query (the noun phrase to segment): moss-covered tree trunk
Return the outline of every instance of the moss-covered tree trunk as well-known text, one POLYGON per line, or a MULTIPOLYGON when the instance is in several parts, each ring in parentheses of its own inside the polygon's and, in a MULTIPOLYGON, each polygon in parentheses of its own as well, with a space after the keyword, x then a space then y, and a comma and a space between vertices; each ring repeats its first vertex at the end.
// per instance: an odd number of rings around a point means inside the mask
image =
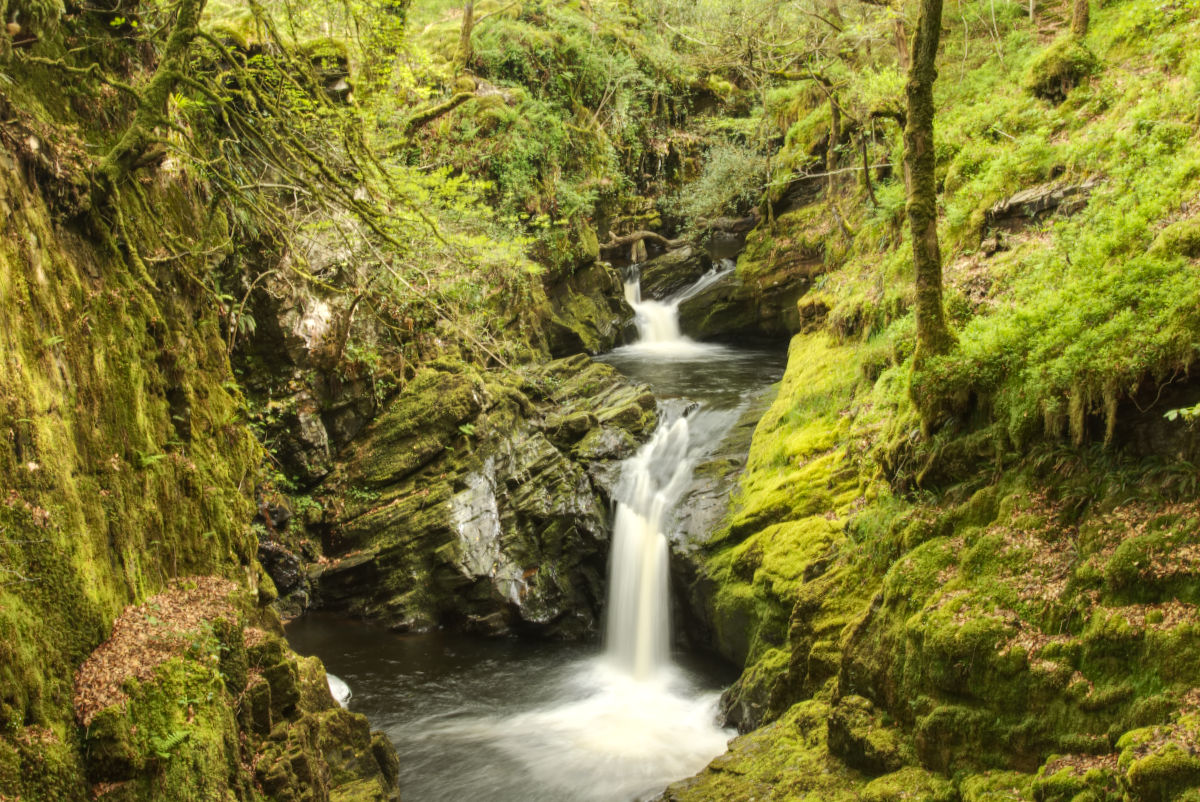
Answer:
POLYGON ((456 73, 465 70, 473 58, 472 35, 475 22, 474 15, 474 0, 467 0, 463 6, 463 14, 458 47, 455 56, 456 73))
POLYGON ((116 186, 122 176, 136 169, 155 140, 154 129, 163 121, 169 96, 185 73, 190 46, 198 31, 200 19, 207 0, 179 0, 176 20, 167 41, 162 58, 155 73, 143 91, 132 122, 121 138, 101 163, 100 172, 110 189, 116 186))
POLYGON ((1073 35, 1079 38, 1086 36, 1089 27, 1090 19, 1090 9, 1089 0, 1073 0, 1072 27, 1072 31, 1073 35))
POLYGON ((852 234, 838 205, 836 196, 837 148, 840 142, 842 133, 841 126, 841 111, 836 96, 831 89, 832 84, 823 81, 826 85, 831 113, 831 123, 830 136, 826 151, 827 193, 830 207, 841 231, 849 238, 852 234))
POLYGON ((934 119, 933 84, 937 77, 936 60, 940 36, 942 0, 921 0, 920 13, 911 48, 910 67, 906 88, 907 106, 904 161, 909 180, 907 211, 912 233, 916 289, 916 312, 917 344, 915 360, 918 365, 927 358, 948 351, 954 341, 945 320, 942 292, 942 264, 937 232, 937 208, 933 130, 934 119))

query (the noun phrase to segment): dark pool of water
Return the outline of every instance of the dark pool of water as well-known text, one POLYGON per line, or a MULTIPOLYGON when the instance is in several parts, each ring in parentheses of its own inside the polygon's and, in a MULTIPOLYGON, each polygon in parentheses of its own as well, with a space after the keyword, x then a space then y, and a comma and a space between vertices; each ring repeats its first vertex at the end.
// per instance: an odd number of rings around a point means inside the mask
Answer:
POLYGON ((404 802, 625 802, 654 795, 669 782, 700 770, 733 734, 714 728, 718 689, 733 679, 727 668, 688 657, 653 683, 636 683, 608 667, 598 647, 504 639, 481 639, 443 634, 401 635, 373 625, 322 614, 311 614, 289 624, 286 634, 299 653, 320 656, 329 672, 345 680, 352 692, 349 709, 368 715, 373 728, 386 732, 401 758, 401 791, 404 802))
POLYGON ((684 347, 650 348, 637 345, 621 347, 596 359, 608 363, 633 380, 647 384, 661 398, 682 397, 701 402, 712 408, 732 408, 742 403, 748 391, 760 389, 779 381, 786 365, 787 355, 784 350, 750 350, 719 345, 695 343, 684 347))

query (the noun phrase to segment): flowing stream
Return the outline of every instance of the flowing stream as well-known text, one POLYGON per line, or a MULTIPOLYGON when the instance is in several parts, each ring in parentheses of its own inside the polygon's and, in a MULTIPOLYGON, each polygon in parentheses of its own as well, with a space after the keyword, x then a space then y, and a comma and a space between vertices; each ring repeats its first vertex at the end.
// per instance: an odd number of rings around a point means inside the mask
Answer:
POLYGON ((678 302, 720 277, 724 265, 675 297, 662 301, 642 300, 636 277, 626 285, 627 298, 637 314, 639 341, 602 357, 627 375, 650 384, 660 398, 660 425, 650 440, 624 464, 617 488, 604 648, 512 641, 487 641, 443 635, 399 636, 367 625, 323 616, 308 616, 289 626, 289 636, 298 652, 319 655, 352 692, 347 704, 389 735, 401 756, 401 793, 406 802, 456 802, 483 798, 495 802, 627 802, 651 798, 672 782, 696 773, 723 750, 732 733, 717 726, 716 707, 720 686, 731 678, 717 666, 671 652, 668 560, 671 511, 690 484, 695 464, 711 452, 745 411, 747 395, 779 379, 783 356, 695 342, 679 334, 678 302))

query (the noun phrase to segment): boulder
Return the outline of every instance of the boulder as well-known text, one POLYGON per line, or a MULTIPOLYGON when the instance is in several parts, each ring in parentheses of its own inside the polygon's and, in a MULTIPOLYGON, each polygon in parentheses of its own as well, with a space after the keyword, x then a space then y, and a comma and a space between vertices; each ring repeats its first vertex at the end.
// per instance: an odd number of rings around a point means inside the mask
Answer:
POLYGON ((303 565, 299 557, 293 553, 280 543, 270 540, 261 540, 258 549, 258 558, 274 583, 277 590, 282 594, 287 594, 297 587, 304 577, 303 565))
POLYGON ((547 288, 552 316, 546 327, 548 348, 553 356, 562 357, 579 353, 598 354, 624 342, 633 319, 633 311, 624 300, 623 283, 619 274, 612 266, 602 262, 595 262, 576 270, 567 278, 547 288))
POLYGON ((882 725, 880 715, 874 708, 870 701, 862 697, 850 695, 840 699, 834 707, 827 723, 829 751, 851 766, 870 775, 880 775, 898 770, 905 763, 901 741, 895 731, 882 725))
POLYGON ((713 262, 710 256, 702 250, 690 245, 668 251, 651 259, 639 267, 642 298, 650 299, 662 299, 672 296, 697 281, 707 272, 712 269, 713 262))
POLYGON ((1100 183, 1094 179, 1082 183, 1050 182, 1021 191, 1006 199, 995 204, 986 214, 986 221, 989 225, 1015 228, 1030 224, 1037 219, 1053 213, 1067 215, 1075 213, 1084 207, 1091 192, 1100 183))

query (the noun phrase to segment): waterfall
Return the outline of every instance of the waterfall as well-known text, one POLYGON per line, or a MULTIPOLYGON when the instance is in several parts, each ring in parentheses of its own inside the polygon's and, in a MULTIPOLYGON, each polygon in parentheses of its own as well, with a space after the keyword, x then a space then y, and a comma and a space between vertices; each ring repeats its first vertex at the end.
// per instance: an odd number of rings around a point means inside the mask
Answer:
MULTIPOLYGON (((665 417, 649 442, 624 464, 615 495, 617 499, 608 591, 606 642, 608 655, 617 665, 637 679, 646 681, 669 665, 669 547, 665 530, 666 518, 688 485, 694 461, 689 459, 690 435, 688 418, 681 411, 665 417)), ((642 299, 639 274, 636 265, 625 285, 625 297, 635 312, 640 341, 628 349, 650 351, 653 356, 695 356, 723 352, 723 347, 694 342, 680 333, 678 304, 706 288, 733 269, 732 261, 726 260, 678 294, 662 301, 642 299)))
POLYGON ((629 348, 641 351, 691 356, 701 355, 710 347, 696 342, 681 334, 678 312, 680 303, 694 296, 733 271, 735 266, 733 260, 723 260, 696 282, 678 293, 663 300, 642 299, 638 265, 631 268, 629 279, 624 283, 624 292, 626 300, 635 312, 635 322, 638 332, 638 342, 629 348))
MULTIPOLYGON (((612 495, 616 499, 603 654, 576 649, 568 660, 522 650, 515 661, 510 646, 489 643, 487 659, 475 659, 479 644, 429 648, 419 637, 388 642, 403 658, 380 657, 377 633, 364 635, 363 653, 378 669, 343 675, 356 687, 356 708, 367 710, 396 693, 386 716, 405 723, 388 731, 405 756, 406 797, 445 802, 486 797, 497 802, 630 802, 652 798, 672 782, 696 773, 723 751, 732 733, 717 724, 718 695, 692 664, 670 660, 669 540, 684 496, 693 488, 693 468, 711 454, 746 410, 745 389, 762 383, 743 369, 747 354, 732 347, 691 341, 680 333, 678 304, 721 278, 731 263, 669 299, 643 301, 637 279, 626 285, 627 297, 637 313, 641 341, 600 357, 636 382, 648 383, 659 394, 659 426, 649 440, 622 464, 612 495), (454 662, 454 671, 442 674, 440 659, 454 662)), ((502 526, 497 513, 494 467, 487 461, 452 500, 452 516, 463 563, 493 569, 493 583, 507 593, 516 593, 524 584, 519 566, 496 565, 502 526)), ((341 700, 350 690, 329 676, 330 689, 341 700)))
POLYGON ((688 458, 689 436, 688 420, 681 416, 672 422, 662 424, 649 442, 625 463, 616 493, 618 498, 615 519, 608 602, 607 651, 616 663, 638 679, 648 679, 668 664, 669 638, 669 607, 668 542, 663 530, 665 517, 686 487, 691 473, 691 462, 688 458))

